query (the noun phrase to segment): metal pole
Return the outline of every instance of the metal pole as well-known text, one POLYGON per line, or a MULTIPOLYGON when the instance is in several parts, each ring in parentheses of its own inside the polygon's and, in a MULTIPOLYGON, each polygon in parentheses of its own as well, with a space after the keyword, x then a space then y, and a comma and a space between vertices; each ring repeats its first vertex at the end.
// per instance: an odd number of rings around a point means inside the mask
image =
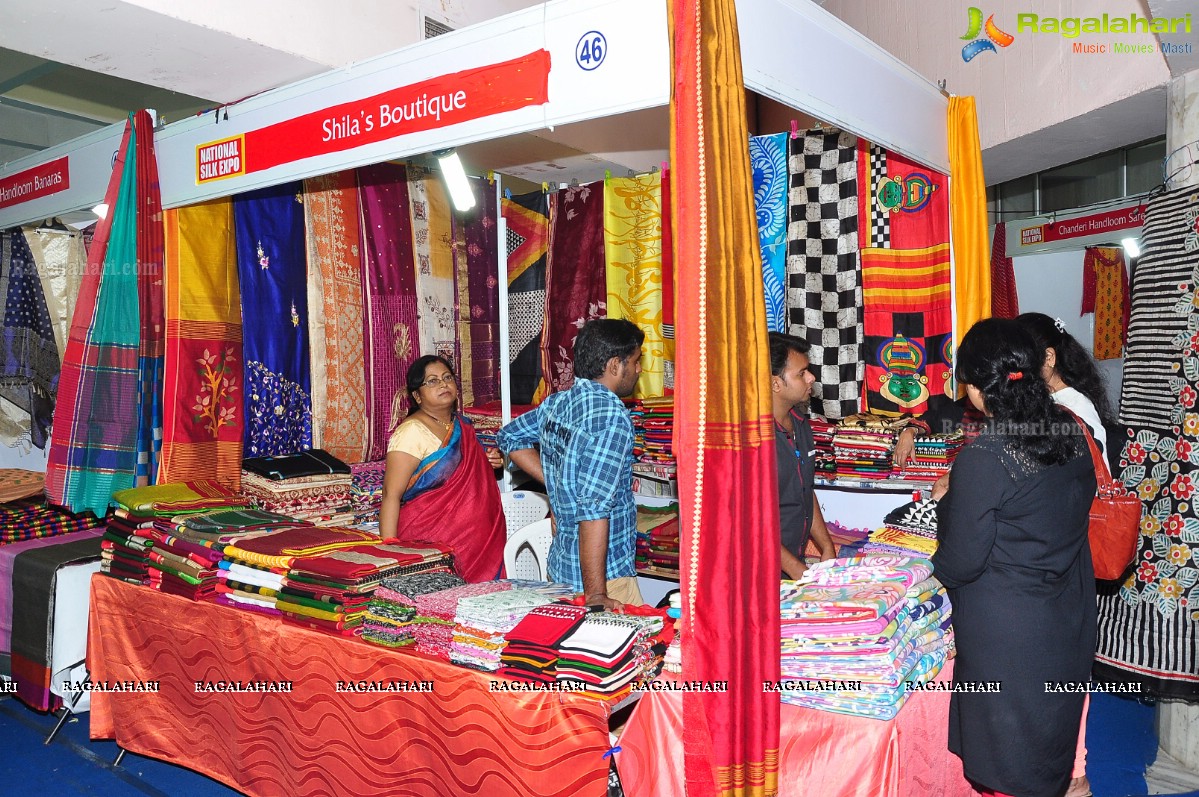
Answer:
MULTIPOLYGON (((501 421, 505 425, 511 421, 511 380, 509 358, 509 314, 506 222, 502 212, 503 191, 501 174, 495 173, 495 181, 498 243, 497 250, 497 264, 499 319, 498 331, 499 339, 499 363, 501 414, 501 421)), ((507 492, 512 491, 513 479, 511 471, 505 467, 500 491, 507 492)))

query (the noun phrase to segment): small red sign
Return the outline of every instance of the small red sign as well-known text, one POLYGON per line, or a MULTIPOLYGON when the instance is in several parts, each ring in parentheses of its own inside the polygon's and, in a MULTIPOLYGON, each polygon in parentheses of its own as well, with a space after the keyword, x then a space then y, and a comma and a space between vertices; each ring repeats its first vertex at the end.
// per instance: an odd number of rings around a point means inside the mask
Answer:
POLYGON ((240 155, 244 173, 257 172, 307 158, 346 150, 412 133, 435 129, 548 102, 549 51, 540 50, 508 61, 436 77, 379 94, 310 113, 246 133, 240 155))
POLYGON ((57 159, 20 172, 0 180, 0 208, 16 205, 70 189, 68 155, 57 159))
POLYGON ((1046 242, 1105 234, 1142 226, 1144 215, 1144 206, 1134 206, 1057 221, 1044 225, 1044 238, 1046 242))

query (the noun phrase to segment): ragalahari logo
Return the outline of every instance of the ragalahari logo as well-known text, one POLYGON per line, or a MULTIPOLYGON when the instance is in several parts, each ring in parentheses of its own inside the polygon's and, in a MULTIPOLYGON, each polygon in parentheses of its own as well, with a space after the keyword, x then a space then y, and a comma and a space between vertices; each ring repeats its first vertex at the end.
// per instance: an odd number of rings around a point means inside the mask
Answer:
POLYGON ((1000 47, 1008 47, 1014 40, 1014 36, 1003 31, 994 23, 994 14, 987 17, 984 26, 984 16, 982 10, 971 6, 968 10, 969 18, 968 30, 961 40, 969 40, 962 50, 962 57, 964 62, 968 62, 984 51, 997 52, 996 45, 1000 47), (979 34, 985 30, 986 38, 979 38, 979 34))

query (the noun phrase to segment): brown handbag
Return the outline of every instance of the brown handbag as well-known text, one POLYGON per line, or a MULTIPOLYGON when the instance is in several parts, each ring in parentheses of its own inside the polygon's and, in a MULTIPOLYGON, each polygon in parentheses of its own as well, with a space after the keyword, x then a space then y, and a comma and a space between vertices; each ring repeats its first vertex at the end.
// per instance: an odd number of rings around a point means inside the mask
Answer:
POLYGON ((1084 431, 1093 460, 1098 488, 1090 510, 1089 539, 1096 580, 1116 580, 1122 576, 1135 557, 1142 513, 1142 503, 1136 495, 1129 492, 1120 481, 1112 479, 1105 459, 1086 424, 1075 416, 1084 431))

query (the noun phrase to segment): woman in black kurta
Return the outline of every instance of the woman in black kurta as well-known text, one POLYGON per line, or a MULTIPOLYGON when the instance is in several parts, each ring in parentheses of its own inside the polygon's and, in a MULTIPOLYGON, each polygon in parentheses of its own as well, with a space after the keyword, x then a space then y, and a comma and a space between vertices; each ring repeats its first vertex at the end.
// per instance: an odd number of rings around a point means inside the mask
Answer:
POLYGON ((1089 681, 1096 636, 1095 584, 1087 537, 1088 511, 1097 488, 1092 463, 1080 428, 1071 416, 1055 407, 1040 376, 1040 355, 1028 335, 1011 321, 992 319, 977 323, 964 338, 958 354, 957 378, 990 421, 980 436, 961 451, 952 469, 949 488, 937 507, 939 547, 932 559, 936 575, 951 595, 957 652, 954 675, 958 682, 999 681, 1002 691, 952 694, 948 748, 962 758, 966 776, 980 787, 1017 797, 1058 797, 1065 792, 1071 776, 1084 693, 1058 690, 1060 684, 1084 684, 1089 681))

